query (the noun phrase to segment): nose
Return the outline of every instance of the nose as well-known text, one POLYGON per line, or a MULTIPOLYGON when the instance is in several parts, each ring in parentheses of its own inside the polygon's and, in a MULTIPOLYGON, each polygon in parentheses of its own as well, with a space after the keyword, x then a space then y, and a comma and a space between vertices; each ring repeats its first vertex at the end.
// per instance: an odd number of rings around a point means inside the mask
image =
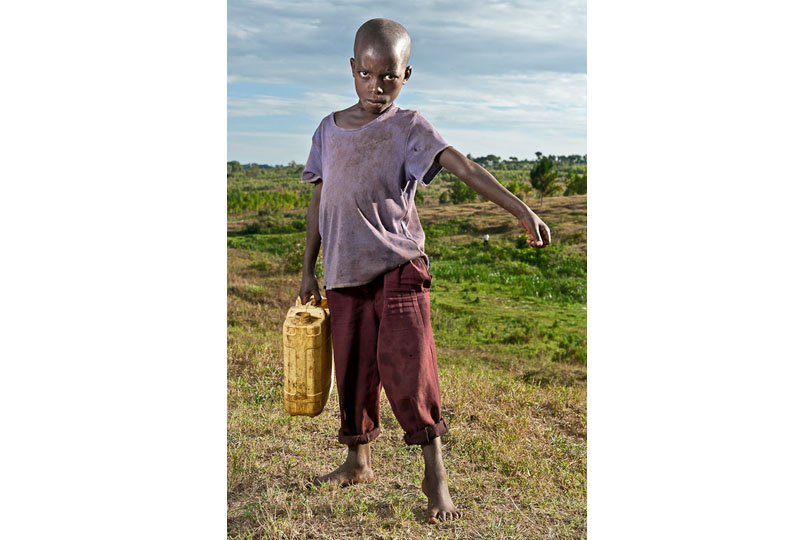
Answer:
POLYGON ((372 87, 372 93, 378 95, 383 94, 384 91, 382 87, 382 81, 380 80, 376 80, 376 78, 373 82, 372 87))

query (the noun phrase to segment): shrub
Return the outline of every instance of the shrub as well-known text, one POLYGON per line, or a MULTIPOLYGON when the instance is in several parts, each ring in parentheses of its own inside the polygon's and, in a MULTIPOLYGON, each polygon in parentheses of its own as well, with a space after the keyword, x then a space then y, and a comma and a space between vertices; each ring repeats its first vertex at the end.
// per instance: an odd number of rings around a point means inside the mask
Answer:
POLYGON ((522 200, 521 192, 525 191, 525 184, 517 180, 512 180, 505 186, 511 193, 515 195, 522 200))
POLYGON ((249 191, 233 190, 228 192, 227 203, 227 211, 233 213, 249 211, 267 210, 287 208, 296 208, 308 206, 310 198, 310 194, 292 192, 288 191, 279 192, 275 191, 249 191))
POLYGON ((449 200, 454 204, 458 204, 475 201, 477 197, 476 192, 459 179, 456 179, 451 186, 449 192, 449 200))
POLYGON ((565 196, 577 194, 585 194, 587 191, 587 170, 582 174, 577 174, 573 171, 570 171, 567 176, 566 188, 564 194, 565 196))

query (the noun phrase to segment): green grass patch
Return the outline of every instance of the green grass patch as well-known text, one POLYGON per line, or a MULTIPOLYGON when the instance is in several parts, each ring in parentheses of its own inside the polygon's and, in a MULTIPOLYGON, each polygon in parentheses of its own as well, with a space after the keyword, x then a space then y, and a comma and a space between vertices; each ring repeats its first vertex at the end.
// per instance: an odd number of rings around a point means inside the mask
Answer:
POLYGON ((305 233, 297 233, 275 234, 260 234, 242 235, 230 237, 227 240, 228 247, 234 249, 241 249, 290 258, 297 257, 299 252, 303 257, 303 247, 305 240, 305 233))
POLYGON ((448 281, 473 284, 484 291, 489 290, 495 294, 506 295, 515 300, 523 298, 535 298, 556 303, 586 303, 586 258, 582 254, 558 245, 552 245, 543 249, 517 247, 513 245, 491 243, 485 246, 479 241, 454 244, 435 239, 426 249, 432 262, 431 271, 437 281, 448 281))

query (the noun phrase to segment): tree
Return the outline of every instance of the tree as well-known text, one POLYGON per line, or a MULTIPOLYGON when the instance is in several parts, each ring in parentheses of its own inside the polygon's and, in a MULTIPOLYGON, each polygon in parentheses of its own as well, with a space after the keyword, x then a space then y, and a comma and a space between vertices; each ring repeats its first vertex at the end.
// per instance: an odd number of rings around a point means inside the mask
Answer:
POLYGON ((490 155, 477 157, 471 160, 475 162, 484 167, 497 167, 501 162, 501 157, 491 154, 490 155))
POLYGON ((530 178, 532 186, 539 191, 541 198, 541 207, 543 202, 544 197, 553 195, 562 190, 562 186, 558 183, 557 172, 552 161, 547 157, 543 157, 539 162, 532 170, 530 174, 530 178))
POLYGON ((227 163, 227 168, 228 174, 232 174, 236 172, 242 172, 243 168, 239 161, 230 161, 228 162, 227 163))

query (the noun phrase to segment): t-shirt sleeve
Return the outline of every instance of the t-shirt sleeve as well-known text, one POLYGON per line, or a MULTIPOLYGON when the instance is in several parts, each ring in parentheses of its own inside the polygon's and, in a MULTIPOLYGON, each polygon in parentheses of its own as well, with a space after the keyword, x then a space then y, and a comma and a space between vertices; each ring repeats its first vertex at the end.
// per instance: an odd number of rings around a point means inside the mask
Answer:
POLYGON ((435 129, 420 113, 415 112, 408 138, 406 159, 405 160, 406 171, 409 177, 415 179, 425 185, 429 184, 442 167, 435 158, 444 149, 450 146, 435 129))
POLYGON ((308 159, 302 174, 301 179, 302 183, 310 183, 322 178, 322 141, 323 123, 321 123, 316 130, 312 138, 312 144, 308 159))

